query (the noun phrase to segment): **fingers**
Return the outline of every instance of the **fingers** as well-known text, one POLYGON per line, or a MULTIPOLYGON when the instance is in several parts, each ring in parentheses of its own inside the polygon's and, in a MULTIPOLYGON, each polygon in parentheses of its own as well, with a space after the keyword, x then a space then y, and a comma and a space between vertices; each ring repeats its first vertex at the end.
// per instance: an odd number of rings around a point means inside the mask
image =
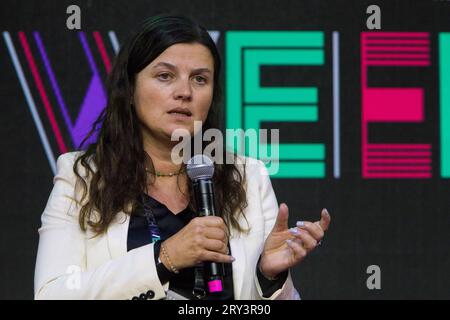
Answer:
POLYGON ((294 257, 296 260, 305 258, 307 254, 307 252, 305 248, 304 249, 300 241, 296 240, 287 240, 286 242, 289 248, 291 248, 294 254, 294 257))
POLYGON ((321 218, 318 224, 319 224, 320 228, 321 227, 323 231, 327 231, 329 227, 330 221, 331 223, 331 217, 327 209, 323 209, 321 213, 321 218))
POLYGON ((273 228, 273 232, 277 232, 287 230, 288 228, 288 215, 289 217, 288 207, 285 203, 281 203, 279 209, 277 219, 275 224, 273 228))
MULTIPOLYGON (((222 218, 213 216, 206 217, 200 217, 195 223, 194 221, 195 226, 193 230, 195 234, 194 242, 199 251, 199 252, 209 252, 207 256, 211 256, 214 252, 221 255, 213 255, 215 260, 210 260, 200 257, 201 260, 206 261, 223 262, 228 263, 230 262, 228 254, 229 253, 228 244, 228 237, 225 225, 222 218)), ((202 253, 199 254, 202 256, 202 253)))
MULTIPOLYGON (((234 261, 233 257, 229 255, 228 243, 217 239, 210 239, 203 236, 198 235, 194 240, 193 247, 195 247, 194 252, 195 259, 197 263, 205 261, 211 262, 226 263, 230 263, 234 261)), ((212 229, 217 229, 216 227, 212 229)))
POLYGON ((297 227, 301 230, 306 230, 315 240, 319 241, 323 238, 324 234, 324 231, 318 223, 314 223, 306 221, 298 221, 297 223, 297 227))
POLYGON ((193 219, 194 223, 196 223, 209 227, 213 227, 226 228, 225 222, 224 221, 221 217, 215 216, 207 216, 203 217, 198 217, 193 219))
POLYGON ((191 267, 203 261, 208 261, 222 263, 231 263, 235 259, 229 255, 228 240, 228 230, 224 221, 221 217, 213 216, 197 217, 193 219, 181 230, 165 241, 167 243, 166 247, 173 251, 171 258, 175 266, 180 269, 191 267))
POLYGON ((212 251, 204 251, 201 256, 201 261, 215 262, 220 263, 231 263, 236 260, 235 259, 235 258, 229 255, 224 254, 212 251))
POLYGON ((221 240, 228 243, 228 237, 227 228, 222 218, 214 216, 209 216, 207 217, 198 217, 193 219, 189 224, 192 224, 191 231, 194 235, 199 236, 208 237, 206 238, 221 240))
POLYGON ((209 227, 204 229, 203 233, 206 238, 211 239, 219 240, 225 243, 228 243, 228 237, 226 231, 221 228, 213 227, 209 227))
POLYGON ((208 239, 204 241, 204 248, 209 251, 212 251, 224 254, 228 254, 228 245, 225 243, 219 240, 212 239, 208 239))
POLYGON ((303 248, 307 250, 307 252, 308 252, 312 250, 317 246, 318 242, 307 230, 300 230, 297 228, 292 228, 291 230, 290 228, 290 232, 295 238, 295 240, 297 240, 301 243, 303 248))
POLYGON ((327 210, 328 209, 323 209, 321 213, 321 220, 313 223, 306 221, 298 221, 297 223, 297 227, 306 230, 318 241, 319 241, 323 238, 324 234, 324 232, 328 230, 330 222, 331 222, 331 217, 327 210))

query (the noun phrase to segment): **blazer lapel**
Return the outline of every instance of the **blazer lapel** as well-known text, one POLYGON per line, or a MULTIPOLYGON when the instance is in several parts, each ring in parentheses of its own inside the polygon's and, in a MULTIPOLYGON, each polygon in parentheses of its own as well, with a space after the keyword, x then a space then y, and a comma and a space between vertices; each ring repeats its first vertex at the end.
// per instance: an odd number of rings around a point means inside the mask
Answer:
POLYGON ((233 279, 234 293, 235 299, 242 299, 244 280, 245 282, 245 277, 248 277, 248 274, 246 273, 247 259, 245 251, 245 244, 241 234, 237 233, 230 236, 230 242, 231 254, 236 260, 232 264, 233 279))
POLYGON ((125 255, 127 251, 127 241, 128 229, 130 220, 129 216, 123 212, 119 212, 116 216, 114 220, 110 225, 107 231, 108 245, 111 256, 113 259, 125 255))

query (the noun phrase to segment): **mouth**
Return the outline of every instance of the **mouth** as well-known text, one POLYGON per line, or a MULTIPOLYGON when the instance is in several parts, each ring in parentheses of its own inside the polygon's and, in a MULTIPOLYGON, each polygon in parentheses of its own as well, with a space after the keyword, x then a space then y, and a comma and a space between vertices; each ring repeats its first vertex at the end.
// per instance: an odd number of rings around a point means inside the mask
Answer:
POLYGON ((192 116, 192 112, 189 109, 185 108, 178 107, 173 109, 169 111, 168 110, 168 114, 173 115, 179 117, 190 117, 192 116))

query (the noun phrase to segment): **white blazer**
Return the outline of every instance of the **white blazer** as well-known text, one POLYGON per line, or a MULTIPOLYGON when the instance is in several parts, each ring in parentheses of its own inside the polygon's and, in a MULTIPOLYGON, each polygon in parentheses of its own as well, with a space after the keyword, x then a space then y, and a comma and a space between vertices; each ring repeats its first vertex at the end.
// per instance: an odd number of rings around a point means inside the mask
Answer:
MULTIPOLYGON (((34 291, 36 299, 129 299, 151 290, 154 294, 153 300, 165 298, 169 283, 162 285, 157 275, 152 243, 127 252, 127 236, 130 217, 121 211, 103 234, 94 238, 91 229, 83 233, 79 226, 78 217, 80 208, 73 199, 76 177, 73 171, 73 164, 79 152, 72 152, 61 155, 57 161, 57 173, 54 179, 54 185, 41 219, 42 224, 39 230, 39 243, 35 270, 34 291)), ((256 265, 263 248, 264 242, 274 225, 278 212, 278 204, 266 169, 262 161, 251 159, 251 164, 246 164, 246 188, 248 205, 244 212, 251 229, 248 234, 232 231, 229 240, 232 254, 236 259, 232 264, 234 291, 234 299, 264 299, 256 273, 256 265)), ((282 288, 276 291, 269 299, 299 299, 298 291, 294 288, 290 273, 282 288)), ((241 216, 241 225, 246 227, 245 222, 241 216)))

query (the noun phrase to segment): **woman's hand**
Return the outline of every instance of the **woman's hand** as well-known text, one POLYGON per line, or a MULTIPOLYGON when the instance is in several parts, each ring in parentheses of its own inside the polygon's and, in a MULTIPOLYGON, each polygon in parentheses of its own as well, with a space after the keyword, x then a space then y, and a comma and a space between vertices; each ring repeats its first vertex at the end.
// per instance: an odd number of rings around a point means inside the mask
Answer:
POLYGON ((286 204, 282 203, 279 208, 277 219, 274 227, 266 240, 259 266, 261 271, 266 277, 271 278, 275 277, 280 273, 297 264, 303 260, 309 252, 315 249, 324 236, 324 232, 328 229, 331 219, 330 215, 326 209, 322 210, 320 221, 312 222, 303 221, 297 223, 297 227, 290 229, 288 227, 288 208, 286 204))
MULTIPOLYGON (((234 258, 228 254, 228 238, 226 225, 221 217, 211 216, 205 217, 197 217, 193 219, 182 229, 171 237, 164 241, 163 244, 173 266, 179 270, 185 268, 194 266, 201 262, 205 261, 221 263, 230 263, 234 261, 234 258)), ((169 270, 171 269, 163 254, 160 252, 160 258, 169 270)))

